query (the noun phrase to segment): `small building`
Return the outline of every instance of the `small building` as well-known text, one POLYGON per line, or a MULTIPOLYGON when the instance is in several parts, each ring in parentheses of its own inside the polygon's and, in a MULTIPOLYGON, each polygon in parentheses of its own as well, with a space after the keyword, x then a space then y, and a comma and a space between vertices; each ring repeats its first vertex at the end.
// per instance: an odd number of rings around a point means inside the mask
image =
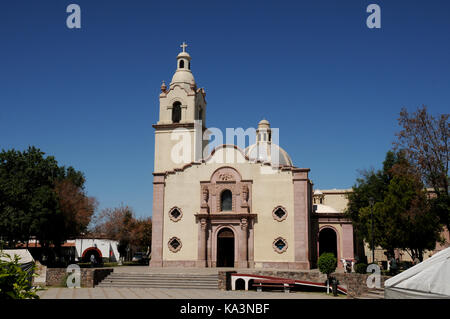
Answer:
POLYGON ((71 241, 75 243, 75 260, 81 262, 89 262, 92 255, 94 255, 96 262, 118 262, 120 255, 118 251, 118 241, 109 239, 91 238, 79 238, 71 241))
MULTIPOLYGON (((44 252, 39 241, 34 239, 28 241, 28 245, 22 243, 17 245, 17 248, 27 248, 35 259, 39 260, 45 264, 57 262, 67 263, 80 262, 90 262, 91 255, 94 255, 96 262, 117 262, 120 256, 118 250, 118 241, 104 238, 85 238, 71 239, 64 242, 60 247, 59 256, 56 256, 55 252, 51 250, 44 252)), ((52 244, 49 248, 55 248, 52 244)))

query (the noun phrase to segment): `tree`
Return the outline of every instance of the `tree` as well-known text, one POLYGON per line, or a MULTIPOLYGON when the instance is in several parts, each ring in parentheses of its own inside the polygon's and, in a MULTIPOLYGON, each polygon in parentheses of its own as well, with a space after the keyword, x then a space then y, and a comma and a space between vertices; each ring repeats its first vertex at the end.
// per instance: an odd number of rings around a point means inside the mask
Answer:
POLYGON ((88 226, 94 213, 98 204, 96 199, 93 197, 88 197, 81 187, 77 186, 69 177, 55 183, 55 189, 59 202, 59 206, 62 212, 64 221, 64 230, 65 234, 68 238, 75 237, 82 233, 86 232, 88 226))
MULTIPOLYGON (((371 231, 371 220, 366 219, 370 217, 370 199, 372 198, 375 203, 383 201, 385 195, 388 190, 389 184, 393 177, 392 169, 396 163, 400 161, 397 154, 391 151, 388 151, 385 158, 382 169, 377 171, 373 170, 365 170, 360 172, 360 176, 353 187, 351 192, 347 195, 349 201, 345 213, 347 217, 352 220, 355 231, 358 237, 371 245, 372 234, 371 231), (366 212, 366 214, 362 214, 362 212, 366 212)), ((376 234, 374 244, 379 245, 378 241, 382 234, 376 234)), ((376 216, 375 216, 375 223, 379 228, 382 223, 377 223, 376 216)), ((375 228, 375 233, 378 231, 375 228)))
POLYGON ((371 245, 372 236, 374 236, 374 246, 380 246, 390 252, 397 248, 405 249, 413 258, 416 256, 422 259, 424 250, 434 249, 437 241, 439 241, 442 228, 436 213, 432 209, 419 174, 407 159, 403 152, 394 153, 389 151, 383 164, 383 169, 376 172, 372 171, 364 175, 353 188, 354 192, 349 195, 349 204, 346 214, 352 220, 363 239, 371 245), (371 209, 368 198, 374 197, 375 205, 371 209), (372 235, 372 221, 374 231, 372 235), (373 208, 373 221, 372 213, 373 208))
POLYGON ((146 251, 146 252, 150 252, 152 232, 152 222, 150 217, 142 219, 136 220, 135 227, 133 228, 131 238, 132 238, 131 242, 133 246, 140 248, 146 251))
POLYGON ((29 148, 28 151, 20 152, 13 150, 0 152, 0 232, 9 246, 14 246, 14 242, 27 240, 33 234, 37 234, 40 230, 40 226, 56 219, 56 213, 57 203, 55 193, 52 191, 53 185, 50 177, 57 175, 59 171, 55 160, 51 157, 43 158, 43 153, 34 148, 29 148))
POLYGON ((326 274, 327 278, 327 292, 328 294, 328 290, 330 281, 330 274, 332 273, 336 270, 337 264, 337 260, 333 253, 324 253, 319 257, 318 262, 318 267, 320 272, 326 274))
POLYGON ((151 230, 152 224, 150 218, 142 219, 136 219, 134 212, 129 206, 123 206, 123 205, 117 208, 107 208, 101 211, 99 215, 96 216, 92 232, 98 236, 105 236, 108 238, 119 241, 118 249, 121 256, 127 256, 128 249, 144 249, 148 250, 151 245, 151 230))
POLYGON ((34 147, 30 147, 22 152, 14 149, 0 152, 0 233, 7 246, 14 247, 17 242, 27 242, 32 237, 38 239, 44 249, 48 249, 52 243, 57 247, 65 240, 71 236, 75 236, 86 224, 89 213, 93 212, 95 200, 87 197, 83 190, 85 180, 83 174, 72 167, 59 166, 53 155, 45 157, 45 153, 34 147), (78 215, 82 210, 84 214, 78 215), (82 203, 86 205, 77 205, 82 203))
POLYGON ((319 258, 318 263, 318 267, 320 272, 326 274, 328 279, 330 274, 334 272, 336 270, 337 264, 337 260, 333 253, 323 253, 319 258))
POLYGON ((441 114, 436 118, 429 114, 425 105, 410 115, 405 108, 402 109, 398 120, 399 124, 402 128, 396 135, 397 139, 394 144, 396 150, 402 150, 405 154, 408 160, 418 171, 424 184, 434 189, 435 196, 431 201, 432 208, 439 216, 442 223, 450 230, 450 206, 448 169, 449 165, 449 137, 450 131, 449 114, 441 114))

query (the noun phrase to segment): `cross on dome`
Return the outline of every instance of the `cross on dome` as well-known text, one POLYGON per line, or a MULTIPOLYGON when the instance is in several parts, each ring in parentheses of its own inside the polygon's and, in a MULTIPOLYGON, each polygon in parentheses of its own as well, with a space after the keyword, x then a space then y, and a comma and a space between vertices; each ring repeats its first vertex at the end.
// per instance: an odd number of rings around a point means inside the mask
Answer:
POLYGON ((183 52, 186 52, 185 49, 188 45, 184 42, 183 41, 182 45, 179 46, 182 48, 183 52))

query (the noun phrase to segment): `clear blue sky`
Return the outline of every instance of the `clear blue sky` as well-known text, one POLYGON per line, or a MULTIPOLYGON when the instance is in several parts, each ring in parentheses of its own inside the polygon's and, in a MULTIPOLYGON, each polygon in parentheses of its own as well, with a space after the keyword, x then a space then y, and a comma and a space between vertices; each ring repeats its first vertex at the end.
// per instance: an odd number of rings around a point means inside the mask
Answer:
POLYGON ((317 188, 347 188, 353 185, 359 169, 379 167, 398 130, 397 119, 401 106, 412 111, 425 103, 433 114, 448 113, 450 96, 450 1, 310 0, 232 1, 194 0, 190 1, 98 0, 2 0, 0 6, 0 148, 24 149, 31 144, 56 157, 60 164, 73 166, 86 174, 88 194, 97 197, 102 208, 127 204, 134 208, 138 216, 150 216, 152 207, 152 178, 154 143, 152 124, 157 122, 159 89, 162 80, 170 81, 176 66, 175 61, 182 41, 189 42, 188 50, 192 57, 192 67, 198 86, 205 87, 207 94, 207 126, 252 128, 264 117, 280 130, 280 144, 291 156, 296 166, 311 168, 311 177, 317 188), (66 27, 66 7, 71 3, 80 4, 82 12, 82 30, 71 30, 66 27), (382 28, 377 30, 366 28, 366 6, 371 3, 380 4, 382 12, 382 28))

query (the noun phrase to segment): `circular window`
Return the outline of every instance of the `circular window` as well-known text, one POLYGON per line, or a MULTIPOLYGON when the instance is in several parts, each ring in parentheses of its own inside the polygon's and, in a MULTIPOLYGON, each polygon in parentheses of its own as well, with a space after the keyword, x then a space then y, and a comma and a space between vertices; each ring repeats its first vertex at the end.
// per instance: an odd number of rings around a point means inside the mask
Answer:
POLYGON ((277 237, 273 242, 273 249, 278 253, 284 253, 287 249, 288 247, 287 242, 284 238, 280 237, 277 237))
POLYGON ((181 209, 177 207, 173 207, 169 212, 169 218, 174 222, 175 222, 179 221, 182 217, 182 213, 181 209))
POLYGON ((174 253, 178 252, 181 249, 182 245, 181 241, 180 239, 176 237, 172 237, 169 241, 168 244, 169 250, 174 253))
POLYGON ((287 212, 285 208, 281 206, 277 206, 273 211, 272 214, 274 219, 280 222, 286 219, 287 217, 287 212))

